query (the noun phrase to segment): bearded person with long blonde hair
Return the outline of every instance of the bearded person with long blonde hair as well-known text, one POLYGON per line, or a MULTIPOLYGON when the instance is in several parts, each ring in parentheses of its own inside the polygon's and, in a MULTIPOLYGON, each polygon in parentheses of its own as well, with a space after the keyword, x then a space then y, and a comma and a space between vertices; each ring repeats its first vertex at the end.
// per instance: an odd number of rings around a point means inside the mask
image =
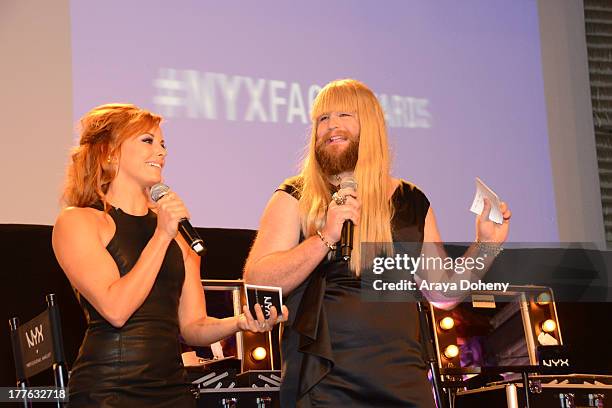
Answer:
MULTIPOLYGON (((373 92, 361 82, 351 79, 332 81, 323 88, 314 101, 311 114, 312 135, 301 173, 285 181, 272 196, 261 219, 259 232, 246 263, 244 279, 249 283, 281 286, 286 297, 287 306, 295 311, 285 326, 283 334, 283 381, 281 389, 282 408, 318 406, 322 407, 357 406, 434 408, 434 403, 421 352, 417 311, 414 303, 362 302, 360 276, 371 260, 371 254, 363 253, 362 243, 372 243, 376 253, 393 251, 392 242, 441 242, 434 215, 427 198, 414 184, 390 176, 390 155, 383 111, 373 92), (337 253, 343 225, 348 219, 354 224, 354 242, 350 262, 345 262, 337 253), (341 188, 340 181, 352 178, 355 182, 341 188)), ((475 252, 484 245, 497 246, 506 240, 511 213, 505 204, 500 207, 505 222, 498 226, 489 220, 490 203, 486 200, 484 210, 475 223, 477 244, 470 251, 475 252)))

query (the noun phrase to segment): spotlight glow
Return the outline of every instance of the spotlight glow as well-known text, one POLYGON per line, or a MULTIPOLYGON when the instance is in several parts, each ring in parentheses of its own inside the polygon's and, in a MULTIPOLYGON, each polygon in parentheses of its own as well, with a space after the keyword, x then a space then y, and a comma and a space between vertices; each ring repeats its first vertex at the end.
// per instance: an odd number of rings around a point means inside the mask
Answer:
POLYGON ((444 351, 444 356, 449 359, 452 359, 458 356, 459 354, 459 348, 455 345, 454 344, 446 347, 446 348, 444 351))
POLYGON ((261 347, 257 347, 251 351, 251 356, 254 360, 259 361, 261 361, 265 359, 267 355, 267 352, 265 348, 260 346, 261 347))
POLYGON ((452 317, 448 316, 440 320, 439 325, 442 330, 449 330, 453 328, 454 326, 454 320, 452 317))
POLYGON ((547 333, 551 333, 551 332, 555 331, 556 327, 556 323, 554 320, 550 319, 544 321, 541 326, 542 330, 547 333))

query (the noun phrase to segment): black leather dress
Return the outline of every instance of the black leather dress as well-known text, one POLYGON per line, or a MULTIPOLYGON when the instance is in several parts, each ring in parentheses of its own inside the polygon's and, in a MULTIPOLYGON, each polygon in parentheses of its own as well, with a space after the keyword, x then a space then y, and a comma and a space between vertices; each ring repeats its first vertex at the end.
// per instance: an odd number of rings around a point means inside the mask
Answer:
MULTIPOLYGON (((288 296, 285 302, 292 313, 283 333, 283 381, 281 389, 281 404, 282 408, 301 407, 404 407, 435 408, 431 385, 428 381, 419 338, 419 322, 415 303, 363 302, 361 296, 361 284, 342 260, 323 260, 306 280, 288 296)), ((410 183, 402 182, 393 195, 394 214, 391 222, 394 242, 422 242, 425 218, 430 204, 423 193, 410 183)), ((287 181, 278 188, 299 199, 299 179, 294 178, 287 181)))
MULTIPOLYGON (((195 399, 190 392, 181 358, 179 338, 178 308, 185 272, 181 249, 173 240, 167 251, 160 270, 148 297, 121 328, 116 328, 106 321, 84 297, 77 295, 86 316, 88 327, 77 358, 73 366, 69 381, 69 407, 195 407, 195 399)), ((116 232, 106 248, 115 261, 122 276, 131 270, 154 232, 157 223, 155 214, 150 211, 146 216, 133 216, 113 207, 109 213, 116 225, 116 232)))

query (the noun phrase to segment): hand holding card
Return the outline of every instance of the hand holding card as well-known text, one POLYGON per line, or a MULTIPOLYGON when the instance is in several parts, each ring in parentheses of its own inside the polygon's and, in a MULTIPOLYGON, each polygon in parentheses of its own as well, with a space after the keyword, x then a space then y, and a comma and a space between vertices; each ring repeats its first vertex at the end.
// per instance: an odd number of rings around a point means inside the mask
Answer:
POLYGON ((484 198, 487 198, 491 204, 491 210, 489 216, 490 220, 498 224, 503 224, 503 216, 500 210, 501 201, 495 192, 491 189, 481 180, 477 176, 476 181, 476 192, 470 211, 478 215, 482 213, 484 206, 484 198))
POLYGON ((245 288, 247 304, 242 307, 244 311, 239 321, 239 330, 249 330, 255 332, 261 332, 270 331, 274 325, 288 319, 288 311, 287 307, 282 305, 282 289, 278 287, 271 287, 245 284, 245 288))
POLYGON ((476 178, 476 192, 472 206, 470 210, 478 215, 476 219, 476 240, 480 242, 500 244, 506 241, 509 231, 509 225, 512 214, 507 204, 500 199, 495 192, 487 186, 478 178, 476 178))
POLYGON ((273 305, 279 313, 282 311, 282 288, 278 287, 253 285, 245 284, 246 298, 247 304, 252 315, 256 316, 255 304, 259 304, 266 320, 270 318, 270 310, 273 305))

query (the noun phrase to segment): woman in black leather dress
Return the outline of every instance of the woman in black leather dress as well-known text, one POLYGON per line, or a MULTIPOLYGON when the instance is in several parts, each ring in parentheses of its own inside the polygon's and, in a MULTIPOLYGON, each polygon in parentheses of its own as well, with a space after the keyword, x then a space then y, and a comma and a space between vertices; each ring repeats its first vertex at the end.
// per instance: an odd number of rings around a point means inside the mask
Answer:
POLYGON ((224 319, 207 317, 199 270, 200 260, 177 232, 178 220, 190 217, 185 205, 175 193, 171 192, 154 204, 149 200, 148 189, 161 180, 167 153, 159 124, 162 118, 133 105, 110 104, 95 108, 82 118, 80 143, 73 151, 63 198, 67 207, 60 213, 53 231, 53 247, 58 260, 75 290, 86 315, 88 328, 69 380, 70 407, 93 406, 116 407, 182 407, 195 406, 195 400, 190 393, 181 359, 179 334, 191 345, 207 345, 241 330, 269 331, 277 319, 276 310, 267 322, 258 308, 256 321, 245 307, 243 315, 224 319))

